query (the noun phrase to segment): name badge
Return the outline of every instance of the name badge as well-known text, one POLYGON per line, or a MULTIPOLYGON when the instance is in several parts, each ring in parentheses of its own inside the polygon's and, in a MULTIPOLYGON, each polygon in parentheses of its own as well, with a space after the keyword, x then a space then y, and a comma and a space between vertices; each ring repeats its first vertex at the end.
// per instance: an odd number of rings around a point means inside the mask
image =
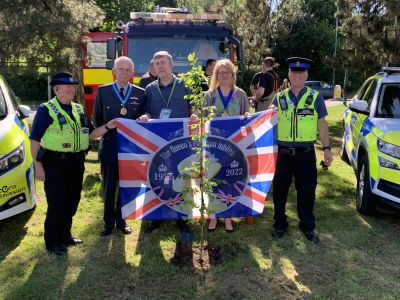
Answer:
POLYGON ((89 134, 89 128, 84 127, 84 128, 81 129, 82 134, 89 134))
POLYGON ((170 110, 172 109, 162 109, 160 113, 160 114, 159 118, 162 119, 169 119, 172 111, 170 110))
POLYGON ((314 109, 307 108, 303 108, 305 109, 302 109, 298 111, 298 115, 304 116, 309 115, 313 115, 314 113, 314 109))

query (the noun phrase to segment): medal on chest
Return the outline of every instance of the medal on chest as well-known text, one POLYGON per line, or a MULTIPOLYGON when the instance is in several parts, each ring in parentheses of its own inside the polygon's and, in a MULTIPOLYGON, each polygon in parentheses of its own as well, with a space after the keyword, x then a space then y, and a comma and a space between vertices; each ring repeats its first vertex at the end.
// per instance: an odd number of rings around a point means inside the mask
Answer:
POLYGON ((120 113, 120 115, 124 116, 127 115, 127 109, 125 106, 126 103, 130 96, 131 90, 131 85, 128 85, 128 87, 126 93, 124 97, 118 92, 117 85, 118 84, 114 83, 113 82, 112 87, 116 96, 119 100, 121 104, 120 113))
POLYGON ((125 116, 127 113, 127 109, 125 107, 121 107, 120 112, 121 115, 125 116))

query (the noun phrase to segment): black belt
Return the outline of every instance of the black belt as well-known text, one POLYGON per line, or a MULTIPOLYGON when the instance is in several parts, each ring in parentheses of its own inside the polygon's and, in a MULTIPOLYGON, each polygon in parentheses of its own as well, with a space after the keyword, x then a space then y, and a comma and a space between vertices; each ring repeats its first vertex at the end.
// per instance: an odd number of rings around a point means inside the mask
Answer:
POLYGON ((282 154, 286 154, 292 156, 296 155, 297 154, 308 152, 312 151, 314 147, 313 146, 303 147, 290 147, 278 145, 278 152, 282 154))
POLYGON ((76 158, 83 157, 87 154, 86 153, 85 151, 75 152, 59 152, 55 151, 47 150, 45 155, 50 158, 63 159, 76 158))

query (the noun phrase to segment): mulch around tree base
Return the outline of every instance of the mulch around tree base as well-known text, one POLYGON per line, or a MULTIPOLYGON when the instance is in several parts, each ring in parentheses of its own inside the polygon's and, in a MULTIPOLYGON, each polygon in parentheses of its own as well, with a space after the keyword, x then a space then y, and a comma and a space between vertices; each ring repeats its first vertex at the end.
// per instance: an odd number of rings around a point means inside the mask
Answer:
POLYGON ((179 241, 176 246, 173 258, 171 259, 171 263, 179 267, 188 267, 197 269, 208 270, 211 266, 215 266, 221 263, 226 260, 232 259, 232 257, 239 255, 241 251, 237 251, 233 249, 240 249, 240 247, 236 248, 231 245, 216 245, 208 244, 204 245, 203 253, 201 253, 201 246, 184 243, 179 241))

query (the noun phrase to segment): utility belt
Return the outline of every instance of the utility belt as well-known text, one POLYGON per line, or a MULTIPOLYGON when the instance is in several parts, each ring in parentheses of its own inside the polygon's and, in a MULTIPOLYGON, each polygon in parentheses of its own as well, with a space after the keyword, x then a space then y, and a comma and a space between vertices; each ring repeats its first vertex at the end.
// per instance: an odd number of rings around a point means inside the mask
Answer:
POLYGON ((285 154, 290 156, 294 156, 297 154, 303 153, 310 152, 314 150, 314 146, 298 147, 291 147, 280 145, 278 145, 278 152, 282 154, 285 154))
POLYGON ((63 159, 77 159, 84 158, 88 152, 89 150, 77 152, 62 152, 54 151, 42 148, 38 152, 36 160, 39 161, 39 162, 49 158, 65 160, 63 159))

